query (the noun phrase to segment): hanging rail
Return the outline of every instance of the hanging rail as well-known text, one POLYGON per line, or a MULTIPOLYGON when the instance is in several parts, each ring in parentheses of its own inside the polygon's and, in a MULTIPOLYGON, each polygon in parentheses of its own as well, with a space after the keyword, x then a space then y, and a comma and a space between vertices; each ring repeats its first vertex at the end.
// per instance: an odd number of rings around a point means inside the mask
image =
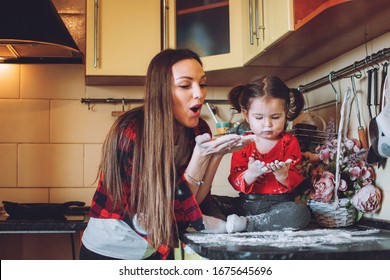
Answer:
MULTIPOLYGON (((89 109, 91 104, 101 103, 116 104, 122 104, 139 103, 143 103, 144 99, 135 99, 117 98, 81 98, 81 103, 85 103, 88 104, 89 109)), ((205 102, 209 102, 215 104, 229 104, 229 101, 224 99, 215 99, 211 100, 205 100, 205 102)))
POLYGON ((301 85, 297 88, 302 92, 308 92, 312 90, 320 87, 329 83, 330 83, 330 79, 333 82, 337 80, 341 79, 347 76, 347 75, 351 75, 364 68, 368 66, 390 57, 390 48, 385 48, 378 52, 366 57, 367 58, 357 61, 350 65, 337 71, 333 71, 328 75, 314 81, 305 85, 301 85))

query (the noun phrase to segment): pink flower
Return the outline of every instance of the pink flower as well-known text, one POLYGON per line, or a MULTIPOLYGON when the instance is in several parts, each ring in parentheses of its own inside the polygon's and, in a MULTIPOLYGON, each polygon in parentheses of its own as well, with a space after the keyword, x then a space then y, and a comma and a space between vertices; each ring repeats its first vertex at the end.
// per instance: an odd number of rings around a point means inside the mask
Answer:
POLYGON ((345 180, 341 179, 340 182, 340 184, 338 188, 339 191, 346 191, 348 187, 347 182, 345 180))
POLYGON ((355 145, 354 141, 351 139, 347 139, 344 143, 346 148, 349 150, 353 149, 353 148, 355 145))
POLYGON ((324 149, 323 149, 319 152, 319 156, 320 160, 324 162, 326 164, 328 164, 330 160, 332 160, 334 156, 334 155, 331 149, 327 148, 324 149))
POLYGON ((361 163, 360 166, 356 166, 351 168, 349 168, 348 172, 351 180, 354 181, 358 178, 360 177, 365 180, 371 178, 372 174, 370 170, 369 170, 367 166, 363 166, 361 163))
POLYGON ((321 177, 318 177, 313 180, 313 192, 311 192, 310 197, 316 201, 320 201, 325 203, 330 202, 333 196, 334 190, 334 176, 335 175, 330 172, 326 171, 324 171, 321 177))
POLYGON ((357 190, 355 194, 352 198, 351 200, 351 204, 358 210, 362 212, 368 212, 372 213, 376 212, 380 209, 381 201, 381 195, 380 190, 373 185, 372 184, 368 184, 359 190, 357 190))
POLYGON ((353 150, 354 152, 358 152, 360 150, 361 146, 360 141, 357 139, 354 138, 350 139, 346 139, 344 143, 345 147, 349 150, 353 150))

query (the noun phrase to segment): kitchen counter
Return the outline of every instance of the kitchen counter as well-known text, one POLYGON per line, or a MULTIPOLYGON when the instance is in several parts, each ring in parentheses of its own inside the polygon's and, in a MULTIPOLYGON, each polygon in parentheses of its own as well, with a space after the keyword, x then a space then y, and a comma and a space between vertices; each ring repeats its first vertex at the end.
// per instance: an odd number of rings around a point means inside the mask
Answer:
POLYGON ((364 225, 359 225, 343 228, 324 228, 312 223, 306 230, 296 231, 261 232, 226 234, 208 234, 197 232, 187 233, 182 236, 182 241, 194 251, 201 256, 208 259, 251 260, 257 259, 272 260, 299 260, 350 259, 354 260, 367 259, 390 259, 390 232, 388 225, 380 228, 364 225))
POLYGON ((0 234, 15 233, 75 233, 85 229, 87 225, 89 218, 89 207, 78 207, 69 210, 62 216, 54 218, 46 219, 27 219, 13 218, 4 211, 0 211, 0 234))
POLYGON ((76 258, 75 239, 78 235, 77 234, 81 232, 86 228, 89 218, 88 209, 86 208, 81 211, 78 211, 74 213, 66 213, 64 216, 53 219, 18 219, 12 218, 4 212, 0 212, 0 235, 3 234, 69 234, 72 257, 75 261, 76 258))
POLYGON ((0 234, 21 233, 75 233, 85 229, 89 219, 89 215, 66 215, 61 219, 35 220, 10 219, 6 216, 0 216, 0 234))

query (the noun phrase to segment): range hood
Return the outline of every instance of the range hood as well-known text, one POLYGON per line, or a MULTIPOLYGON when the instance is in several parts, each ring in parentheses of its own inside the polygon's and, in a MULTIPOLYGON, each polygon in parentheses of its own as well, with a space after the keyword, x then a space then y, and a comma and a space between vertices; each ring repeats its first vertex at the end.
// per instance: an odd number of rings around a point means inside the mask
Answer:
POLYGON ((53 63, 68 64, 82 64, 84 59, 82 54, 65 25, 51 0, 0 0, 1 13, 0 18, 0 63, 36 64, 53 63))

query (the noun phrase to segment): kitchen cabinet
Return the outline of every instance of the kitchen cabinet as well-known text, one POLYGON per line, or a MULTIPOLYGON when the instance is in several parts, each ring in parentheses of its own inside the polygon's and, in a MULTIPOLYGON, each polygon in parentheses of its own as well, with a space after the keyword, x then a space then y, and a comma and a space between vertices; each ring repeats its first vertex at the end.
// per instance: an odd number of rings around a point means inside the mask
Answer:
POLYGON ((390 7, 388 0, 374 0, 370 1, 360 0, 315 0, 311 1, 301 0, 294 0, 294 30, 271 45, 264 51, 242 67, 207 72, 208 84, 212 86, 233 86, 239 83, 246 83, 261 75, 275 75, 287 81, 362 45, 390 31, 390 22, 388 18, 390 7))
MULTIPOLYGON (((248 29, 253 31, 250 32, 243 33, 247 34, 250 42, 251 48, 245 48, 244 57, 244 65, 246 65, 256 57, 260 55, 274 44, 294 30, 294 5, 293 0, 250 0, 252 1, 243 0, 244 10, 251 11, 255 11, 246 13, 249 17, 243 19, 251 24, 248 25, 255 27, 248 29)), ((243 24, 243 28, 245 29, 245 24, 243 24)))
POLYGON ((244 66, 249 61, 261 53, 268 47, 293 30, 294 25, 293 16, 293 0, 253 0, 229 1, 225 0, 192 2, 192 4, 184 0, 170 0, 169 5, 171 19, 170 24, 175 24, 170 29, 170 47, 188 47, 197 52, 202 58, 206 71, 218 70, 244 66))
MULTIPOLYGON (((257 0, 257 10, 255 0, 231 0, 221 1, 229 4, 229 52, 202 57, 210 86, 233 86, 239 83, 246 83, 261 75, 275 75, 287 81, 374 39, 390 31, 390 22, 388 18, 390 7, 387 0, 310 0, 268 0, 257 0), (250 38, 255 28, 256 18, 254 13, 258 10, 259 39, 255 38, 251 45, 250 38), (253 31, 249 31, 249 18, 251 18, 253 31), (249 3, 252 3, 252 16, 249 15, 249 3)), ((161 26, 159 8, 153 6, 154 16, 150 16, 149 11, 144 13, 138 12, 133 19, 126 16, 128 28, 124 28, 119 24, 114 24, 115 28, 122 28, 121 32, 113 32, 114 28, 110 21, 100 23, 103 33, 116 33, 117 42, 107 49, 106 44, 112 43, 102 38, 99 69, 94 69, 91 60, 93 53, 93 21, 93 9, 92 0, 87 0, 89 5, 87 12, 88 33, 87 44, 87 85, 143 85, 144 74, 131 71, 118 71, 114 68, 124 68, 123 64, 128 67, 134 63, 143 63, 143 65, 133 70, 139 70, 148 64, 152 55, 160 51, 160 28, 168 30, 167 47, 176 47, 176 17, 175 0, 162 0, 169 8, 163 10, 168 12, 167 19, 161 26), (124 40, 124 32, 135 26, 142 32, 137 40, 124 40), (110 57, 120 52, 114 62, 109 62, 111 70, 105 71, 107 62, 103 52, 103 47, 110 57), (152 37, 144 34, 150 27, 157 34, 152 37), (124 54, 137 57, 124 58, 124 54), (151 46, 155 47, 155 51, 150 51, 151 46), (117 51, 119 44, 123 49, 117 51), (141 21, 145 25, 140 29, 141 21), (158 42, 149 43, 152 39, 158 42), (136 44, 133 42, 145 42, 136 44)), ((124 3, 122 7, 128 2, 142 2, 135 5, 139 11, 145 11, 146 6, 161 4, 158 0, 138 1, 100 0, 103 4, 107 2, 124 3)), ((220 2, 216 0, 208 0, 209 4, 220 2)))
POLYGON ((86 43, 86 71, 87 81, 89 76, 145 76, 146 74, 148 65, 153 56, 161 50, 161 10, 160 1, 156 0, 87 0, 86 43))

